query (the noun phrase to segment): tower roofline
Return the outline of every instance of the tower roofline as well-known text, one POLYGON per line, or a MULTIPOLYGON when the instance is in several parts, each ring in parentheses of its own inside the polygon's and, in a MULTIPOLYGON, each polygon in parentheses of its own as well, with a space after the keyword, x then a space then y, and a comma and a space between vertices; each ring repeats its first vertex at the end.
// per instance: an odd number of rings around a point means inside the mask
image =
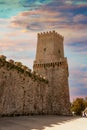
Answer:
POLYGON ((53 35, 61 38, 62 39, 64 39, 64 37, 58 33, 56 32, 55 31, 54 29, 53 31, 45 32, 41 33, 43 32, 39 33, 38 34, 39 39, 41 37, 53 35))

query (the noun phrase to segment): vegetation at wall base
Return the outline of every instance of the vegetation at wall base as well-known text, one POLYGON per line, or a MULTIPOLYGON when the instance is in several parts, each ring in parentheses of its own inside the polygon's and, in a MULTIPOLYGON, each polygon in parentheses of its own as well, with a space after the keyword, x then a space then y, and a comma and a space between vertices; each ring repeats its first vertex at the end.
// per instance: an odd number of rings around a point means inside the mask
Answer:
POLYGON ((82 113, 87 106, 87 99, 85 98, 86 99, 82 98, 76 98, 71 104, 71 112, 73 113, 74 111, 75 115, 82 115, 82 113))

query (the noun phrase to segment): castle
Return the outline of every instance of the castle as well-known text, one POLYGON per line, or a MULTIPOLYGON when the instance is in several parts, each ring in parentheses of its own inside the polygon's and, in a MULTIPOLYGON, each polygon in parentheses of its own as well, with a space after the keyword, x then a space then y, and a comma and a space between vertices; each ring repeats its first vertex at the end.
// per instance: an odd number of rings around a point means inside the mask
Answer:
POLYGON ((50 32, 42 33, 38 34, 38 36, 36 56, 33 67, 33 72, 25 66, 24 66, 19 62, 14 62, 13 60, 7 61, 6 62, 6 57, 2 56, 0 58, 0 115, 15 115, 42 114, 52 114, 65 115, 69 115, 70 113, 69 89, 68 84, 68 75, 69 77, 68 69, 67 58, 64 57, 64 53, 63 42, 64 38, 59 34, 54 31, 50 32))

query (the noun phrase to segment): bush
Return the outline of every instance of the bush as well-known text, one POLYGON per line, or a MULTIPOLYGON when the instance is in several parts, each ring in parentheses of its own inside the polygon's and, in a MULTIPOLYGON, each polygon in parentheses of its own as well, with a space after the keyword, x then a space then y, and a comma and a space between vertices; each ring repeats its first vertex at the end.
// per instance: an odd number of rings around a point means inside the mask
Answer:
POLYGON ((76 115, 81 115, 83 110, 86 108, 86 101, 82 98, 77 98, 76 101, 75 99, 71 105, 71 110, 73 113, 74 111, 76 115))

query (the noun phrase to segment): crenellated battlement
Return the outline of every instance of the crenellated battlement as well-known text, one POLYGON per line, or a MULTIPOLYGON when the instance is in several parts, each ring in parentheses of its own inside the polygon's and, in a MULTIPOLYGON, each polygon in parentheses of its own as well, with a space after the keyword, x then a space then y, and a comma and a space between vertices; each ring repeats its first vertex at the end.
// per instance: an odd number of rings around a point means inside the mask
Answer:
POLYGON ((31 70, 31 69, 24 65, 20 62, 15 62, 15 61, 11 59, 7 61, 6 58, 6 56, 2 55, 0 55, 0 69, 5 67, 6 68, 8 69, 6 70, 15 70, 19 73, 26 75, 27 75, 33 79, 37 80, 38 82, 38 80, 43 82, 48 83, 48 80, 41 75, 40 75, 34 71, 31 70))
POLYGON ((38 39, 41 38, 43 38, 51 36, 52 38, 52 36, 55 37, 59 38, 63 40, 65 38, 63 36, 53 30, 54 31, 45 32, 41 33, 43 32, 39 33, 38 34, 38 39))
POLYGON ((56 67, 64 67, 64 68, 68 66, 67 62, 65 61, 58 61, 60 62, 55 62, 45 63, 37 64, 39 63, 34 64, 33 68, 34 66, 34 70, 36 68, 43 68, 56 67))
POLYGON ((35 69, 33 70, 44 69, 51 69, 53 68, 56 69, 54 68, 59 69, 61 68, 67 71, 67 76, 69 76, 68 67, 67 59, 63 60, 62 60, 54 62, 42 63, 34 63, 33 68, 35 69))

